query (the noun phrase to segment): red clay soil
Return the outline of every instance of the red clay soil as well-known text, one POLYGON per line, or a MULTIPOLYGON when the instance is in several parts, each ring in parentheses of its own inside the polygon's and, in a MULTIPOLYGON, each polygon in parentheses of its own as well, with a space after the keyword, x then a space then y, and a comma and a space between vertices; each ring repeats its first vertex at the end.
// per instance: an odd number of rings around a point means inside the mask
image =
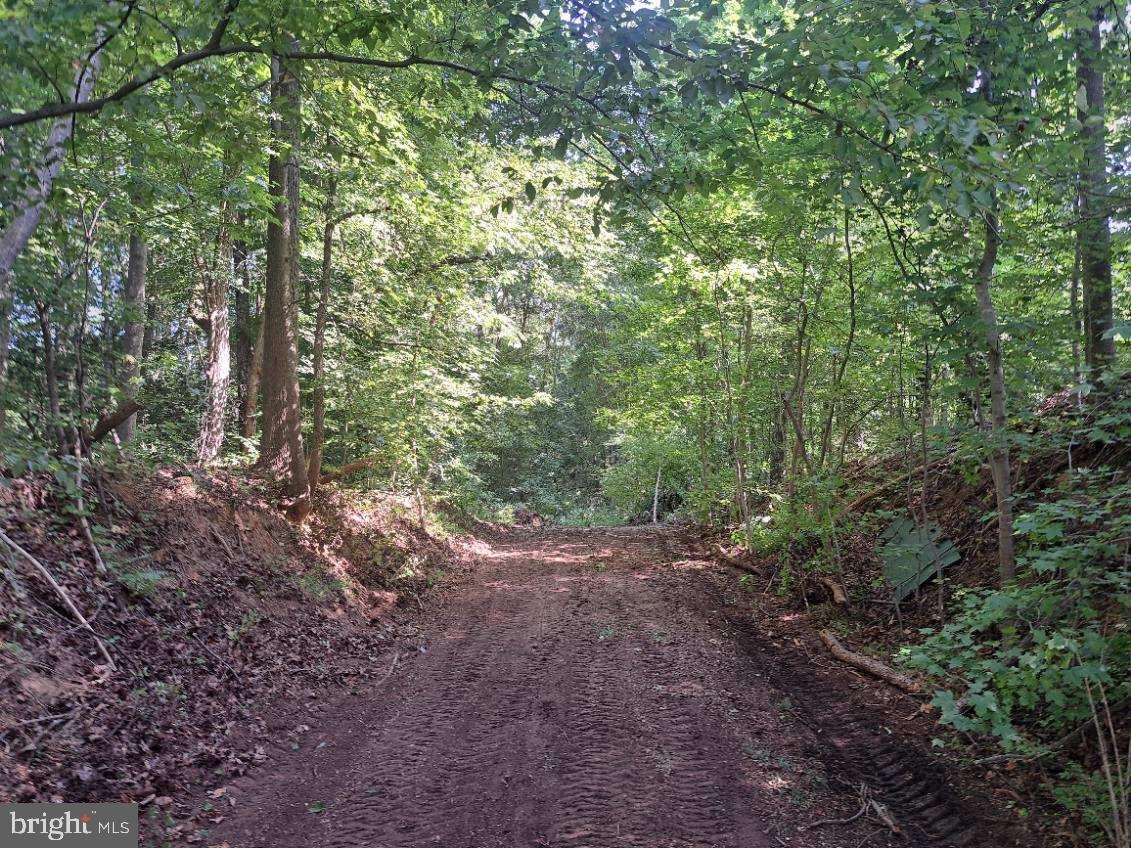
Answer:
POLYGON ((897 743, 879 715, 869 716, 834 686, 815 682, 804 655, 737 623, 719 591, 715 565, 690 557, 674 529, 512 531, 485 545, 478 566, 435 594, 417 644, 403 644, 377 676, 348 695, 330 696, 252 772, 210 794, 201 821, 211 828, 188 838, 194 844, 248 848, 400 848, 411 846, 469 848, 557 846, 665 848, 926 846, 1007 844, 948 788, 945 774, 923 754, 897 743))

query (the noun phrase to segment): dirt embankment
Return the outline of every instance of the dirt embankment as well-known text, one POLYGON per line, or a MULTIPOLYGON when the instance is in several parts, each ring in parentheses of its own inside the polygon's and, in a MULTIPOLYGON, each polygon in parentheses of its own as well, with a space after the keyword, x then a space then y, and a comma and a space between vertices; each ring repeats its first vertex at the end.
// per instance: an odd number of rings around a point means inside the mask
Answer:
POLYGON ((87 498, 99 504, 92 537, 106 568, 101 572, 70 501, 44 480, 8 480, 0 496, 0 524, 5 533, 49 570, 78 610, 84 613, 115 663, 110 668, 90 632, 81 627, 61 597, 23 557, 9 552, 0 580, 0 640, 6 658, 0 675, 0 798, 7 801, 90 800, 142 801, 152 828, 177 834, 177 798, 193 785, 224 784, 263 760, 269 741, 299 733, 286 716, 329 689, 342 690, 370 677, 402 633, 400 608, 414 607, 439 568, 458 568, 469 554, 459 540, 441 541, 401 517, 400 505, 385 498, 350 502, 333 493, 319 503, 309 527, 297 531, 270 507, 265 489, 242 478, 185 473, 103 476, 87 498))

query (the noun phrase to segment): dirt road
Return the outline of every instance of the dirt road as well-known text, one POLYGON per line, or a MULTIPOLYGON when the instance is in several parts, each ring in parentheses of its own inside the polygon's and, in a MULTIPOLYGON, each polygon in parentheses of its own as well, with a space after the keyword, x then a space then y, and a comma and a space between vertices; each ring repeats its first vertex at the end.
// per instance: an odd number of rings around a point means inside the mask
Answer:
MULTIPOLYGON (((447 848, 639 846, 643 848, 736 848, 935 844, 970 841, 975 835, 946 802, 922 787, 903 794, 942 838, 894 836, 872 811, 847 824, 819 822, 850 817, 861 807, 860 776, 853 772, 853 731, 838 743, 822 729, 822 716, 835 720, 838 703, 814 712, 774 683, 779 659, 736 637, 699 571, 706 565, 686 558, 672 530, 622 528, 597 531, 546 530, 515 534, 491 544, 476 572, 443 592, 439 609, 429 609, 419 646, 399 654, 391 674, 313 716, 295 751, 284 747, 267 766, 233 789, 237 804, 206 842, 240 848, 404 848, 429 845, 447 848)), ((895 763, 894 787, 914 783, 886 748, 864 744, 864 760, 895 763)))

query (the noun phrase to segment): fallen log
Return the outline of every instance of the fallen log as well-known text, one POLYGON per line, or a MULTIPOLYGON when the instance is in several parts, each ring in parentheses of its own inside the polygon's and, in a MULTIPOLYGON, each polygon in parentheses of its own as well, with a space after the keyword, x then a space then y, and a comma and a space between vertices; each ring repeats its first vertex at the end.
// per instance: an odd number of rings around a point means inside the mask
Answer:
POLYGON ((918 683, 909 677, 898 672, 886 665, 869 657, 854 652, 844 647, 834 635, 829 630, 821 630, 819 635, 822 641, 834 657, 841 661, 888 683, 906 692, 915 693, 919 691, 920 687, 918 683))

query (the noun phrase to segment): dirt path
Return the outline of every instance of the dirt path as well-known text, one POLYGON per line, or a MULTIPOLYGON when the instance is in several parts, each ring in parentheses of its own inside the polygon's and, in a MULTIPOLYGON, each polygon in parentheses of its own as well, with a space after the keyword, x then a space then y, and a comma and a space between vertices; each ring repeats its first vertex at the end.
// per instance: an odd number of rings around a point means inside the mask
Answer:
POLYGON ((874 816, 801 830, 806 823, 851 816, 860 806, 856 778, 829 766, 820 731, 774 683, 773 657, 759 656, 732 633, 697 570, 704 564, 684 559, 674 531, 624 528, 598 531, 543 530, 494 542, 475 573, 444 593, 442 608, 429 610, 419 647, 399 654, 392 672, 354 696, 321 708, 295 746, 283 746, 268 765, 232 789, 238 803, 206 842, 240 848, 396 848, 427 845, 447 848, 639 846, 643 848, 739 848, 910 844, 889 834, 874 816))

